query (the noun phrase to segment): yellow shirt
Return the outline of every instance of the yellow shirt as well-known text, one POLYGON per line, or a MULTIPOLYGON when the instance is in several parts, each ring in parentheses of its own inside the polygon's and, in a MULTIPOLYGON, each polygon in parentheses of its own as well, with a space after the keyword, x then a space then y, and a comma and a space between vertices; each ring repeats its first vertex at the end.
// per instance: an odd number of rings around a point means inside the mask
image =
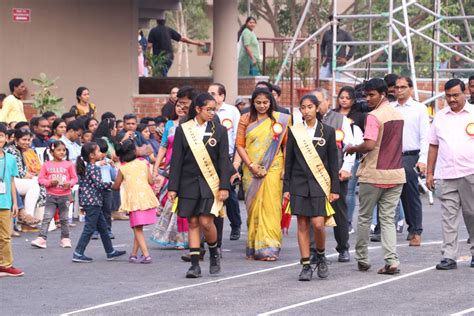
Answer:
POLYGON ((10 95, 3 100, 3 106, 0 112, 0 122, 4 122, 8 123, 13 122, 19 122, 23 121, 26 122, 27 120, 24 113, 24 109, 22 101, 18 99, 13 95, 10 95))

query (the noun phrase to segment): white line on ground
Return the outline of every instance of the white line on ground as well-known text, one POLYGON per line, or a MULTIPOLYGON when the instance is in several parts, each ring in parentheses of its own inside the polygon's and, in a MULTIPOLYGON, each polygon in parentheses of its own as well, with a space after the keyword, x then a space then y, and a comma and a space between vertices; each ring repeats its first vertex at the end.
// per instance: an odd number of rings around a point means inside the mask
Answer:
MULTIPOLYGON (((260 316, 272 315, 278 313, 292 309, 311 304, 337 297, 361 291, 381 285, 393 282, 416 275, 432 270, 434 270, 436 266, 432 266, 423 269, 414 271, 406 274, 382 281, 370 284, 364 286, 341 292, 336 293, 306 301, 284 307, 270 311, 258 314, 260 316)), ((469 312, 474 310, 472 307, 471 309, 459 312, 459 313, 453 315, 463 315, 469 312)), ((457 260, 457 262, 465 261, 467 260, 457 260)))
POLYGON ((464 310, 450 315, 453 316, 458 316, 465 315, 472 312, 474 313, 474 307, 471 307, 471 308, 464 310))
MULTIPOLYGON (((86 308, 65 313, 61 314, 61 316, 72 315, 85 312, 121 304, 124 303, 163 294, 202 286, 221 282, 245 277, 262 273, 264 273, 281 269, 297 265, 300 263, 298 262, 282 265, 275 267, 259 270, 254 271, 246 273, 218 279, 210 281, 178 287, 159 291, 115 301, 110 302, 93 306, 86 308)), ((432 241, 428 242, 423 242, 422 245, 429 245, 440 244, 442 241, 432 241)), ((381 249, 381 246, 368 247, 369 250, 374 250, 381 249)), ((338 253, 334 253, 327 256, 329 258, 334 257, 338 255, 338 253)), ((403 247, 408 246, 408 244, 400 244, 396 247, 403 247)), ((403 276, 397 278, 407 277, 408 274, 403 276)), ((354 249, 349 252, 353 253, 354 249)), ((431 267, 428 269, 432 269, 435 267, 431 267)))
POLYGON ((325 296, 310 300, 291 305, 270 311, 263 313, 258 315, 270 315, 285 311, 306 305, 322 301, 336 297, 345 295, 364 290, 381 285, 399 280, 405 278, 422 273, 432 270, 436 267, 432 266, 424 269, 419 270, 406 274, 396 277, 382 281, 370 284, 343 292, 340 292, 325 296))

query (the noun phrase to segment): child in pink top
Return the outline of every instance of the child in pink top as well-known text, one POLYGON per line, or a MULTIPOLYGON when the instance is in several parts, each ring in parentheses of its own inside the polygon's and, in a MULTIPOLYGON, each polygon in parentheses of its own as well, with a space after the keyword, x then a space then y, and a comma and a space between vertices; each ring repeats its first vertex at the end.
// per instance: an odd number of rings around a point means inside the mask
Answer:
POLYGON ((64 159, 66 155, 66 145, 61 141, 54 141, 48 146, 53 157, 53 161, 46 161, 41 168, 38 181, 42 185, 46 186, 47 195, 44 215, 39 236, 31 242, 31 245, 43 249, 47 247, 47 242, 46 242, 49 225, 57 209, 59 209, 61 228, 61 240, 60 245, 64 248, 71 248, 71 241, 69 237, 68 216, 71 188, 77 183, 78 179, 75 170, 74 164, 70 161, 64 159))

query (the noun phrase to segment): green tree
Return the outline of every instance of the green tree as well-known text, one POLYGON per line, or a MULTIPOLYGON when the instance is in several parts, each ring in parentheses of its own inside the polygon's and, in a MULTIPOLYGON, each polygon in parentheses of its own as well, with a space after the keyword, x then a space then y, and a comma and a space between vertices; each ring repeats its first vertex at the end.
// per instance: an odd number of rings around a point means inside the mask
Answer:
MULTIPOLYGON (((292 37, 295 31, 305 5, 306 0, 251 0, 251 14, 257 18, 265 20, 271 27, 275 37, 292 37)), ((311 4, 310 13, 307 17, 301 31, 300 37, 307 37, 327 22, 327 18, 332 12, 332 4, 334 0, 314 0, 311 4)), ((426 76, 430 75, 433 52, 433 44, 418 36, 412 36, 413 51, 417 65, 417 72, 426 76)), ((389 7, 389 0, 356 0, 341 14, 358 14, 381 13, 388 15, 389 7)), ((368 19, 343 19, 341 24, 342 28, 352 33, 354 40, 361 41, 369 40, 368 28, 370 23, 368 19)), ((410 27, 417 29, 433 21, 434 17, 412 5, 408 9, 408 14, 410 27)), ((387 17, 382 19, 372 19, 372 41, 388 41, 387 17)), ((405 47, 400 43, 393 46, 393 62, 404 63, 404 65, 395 69, 398 73, 409 74, 408 67, 408 55, 405 47)), ((453 35, 460 35, 463 41, 467 41, 467 33, 462 21, 450 21, 444 20, 439 25, 453 35)), ((461 14, 459 1, 453 0, 441 0, 441 6, 442 10, 441 14, 445 16, 456 16, 461 14)), ((358 58, 368 53, 369 45, 357 45, 354 57, 358 58)), ((474 7, 471 0, 463 0, 465 15, 474 15, 474 7)), ((386 53, 381 53, 372 57, 372 62, 386 62, 387 58, 386 53)), ((418 0, 418 2, 434 12, 434 0, 418 0)), ((247 0, 239 0, 239 9, 241 14, 247 14, 247 0)), ((454 55, 450 52, 440 49, 440 58, 445 61, 454 55)), ((444 33, 440 36, 442 42, 453 42, 454 40, 444 33)), ((393 17, 403 23, 403 11, 399 11, 393 17)), ((288 44, 276 50, 279 56, 283 55, 288 44)), ((434 27, 422 33, 433 38, 434 27)), ((394 0, 394 7, 402 6, 402 0, 394 0)), ((470 22, 469 26, 472 34, 474 34, 474 23, 470 22)), ((405 34, 404 27, 396 26, 403 35, 405 34)), ((308 56, 308 50, 304 50, 301 56, 308 56)), ((464 50, 466 54, 473 56, 472 51, 464 50)), ((395 32, 392 38, 397 39, 395 32)), ((373 49, 379 47, 374 45, 373 49)))
MULTIPOLYGON (((187 37, 200 40, 204 40, 209 39, 209 32, 212 28, 212 24, 207 15, 207 11, 208 7, 206 0, 181 0, 182 7, 187 37)), ((180 23, 175 12, 173 11, 167 11, 166 14, 167 25, 171 27, 176 29, 180 28, 180 23)))

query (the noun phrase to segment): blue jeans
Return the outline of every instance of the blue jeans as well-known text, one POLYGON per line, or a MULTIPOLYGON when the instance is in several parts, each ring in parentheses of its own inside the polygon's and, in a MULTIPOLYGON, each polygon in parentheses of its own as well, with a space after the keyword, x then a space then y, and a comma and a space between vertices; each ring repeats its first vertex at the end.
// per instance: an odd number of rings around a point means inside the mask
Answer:
POLYGON ((85 223, 83 231, 76 247, 75 252, 78 255, 83 255, 85 250, 87 246, 90 241, 92 235, 96 229, 99 231, 104 248, 107 254, 111 254, 115 251, 108 233, 108 229, 106 220, 102 211, 102 207, 98 206, 82 206, 86 214, 85 217, 85 223))
POLYGON ((356 203, 356 189, 358 181, 358 177, 356 175, 357 170, 360 163, 358 159, 356 159, 352 170, 352 176, 348 181, 348 189, 346 198, 347 208, 348 220, 351 225, 352 221, 352 220, 355 209, 356 203))
POLYGON ((169 70, 171 67, 174 59, 168 58, 165 63, 162 67, 161 72, 162 77, 167 77, 169 70))
POLYGON ((19 210, 22 209, 26 208, 25 207, 23 199, 19 193, 18 192, 17 190, 17 205, 19 210))
POLYGON ((102 190, 103 204, 102 211, 104 215, 107 225, 109 233, 110 231, 111 233, 111 229, 112 223, 111 216, 113 208, 113 192, 111 191, 104 190, 103 192, 102 190))
POLYGON ((112 207, 112 211, 116 211, 120 209, 121 203, 120 191, 112 191, 113 199, 112 207))

